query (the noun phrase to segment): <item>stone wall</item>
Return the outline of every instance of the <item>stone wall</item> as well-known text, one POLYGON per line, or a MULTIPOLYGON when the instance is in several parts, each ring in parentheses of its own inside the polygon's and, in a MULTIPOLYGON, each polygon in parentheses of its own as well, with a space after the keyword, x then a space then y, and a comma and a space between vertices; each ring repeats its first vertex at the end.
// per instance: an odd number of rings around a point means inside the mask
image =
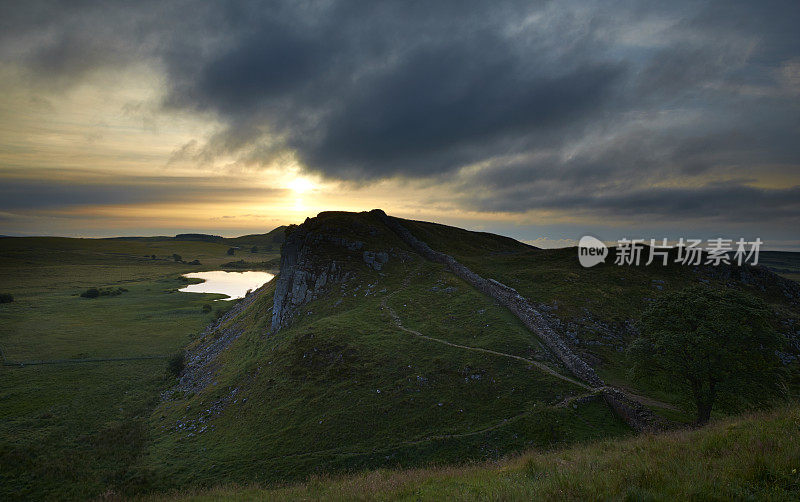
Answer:
POLYGON ((656 415, 640 403, 632 399, 623 392, 618 389, 610 387, 604 387, 601 392, 605 401, 619 417, 635 430, 639 432, 654 431, 665 430, 674 426, 666 420, 656 415))
POLYGON ((514 289, 492 279, 485 279, 472 271, 449 255, 433 250, 424 242, 415 237, 394 218, 390 217, 380 210, 371 211, 376 215, 405 242, 417 252, 427 259, 447 266, 453 273, 466 281, 480 291, 492 297, 516 315, 530 330, 538 335, 556 356, 573 374, 593 387, 603 387, 603 382, 592 368, 572 351, 546 320, 544 316, 514 289))
POLYGON ((673 428, 677 425, 659 416, 618 388, 606 386, 593 369, 570 349, 558 333, 552 328, 544 315, 514 289, 492 279, 485 279, 472 271, 449 255, 433 250, 424 242, 416 238, 396 219, 377 209, 371 212, 376 215, 407 244, 426 259, 445 265, 455 274, 469 283, 477 289, 493 298, 512 312, 525 324, 528 329, 537 334, 559 359, 574 375, 599 391, 604 400, 619 417, 636 431, 653 431, 673 428))

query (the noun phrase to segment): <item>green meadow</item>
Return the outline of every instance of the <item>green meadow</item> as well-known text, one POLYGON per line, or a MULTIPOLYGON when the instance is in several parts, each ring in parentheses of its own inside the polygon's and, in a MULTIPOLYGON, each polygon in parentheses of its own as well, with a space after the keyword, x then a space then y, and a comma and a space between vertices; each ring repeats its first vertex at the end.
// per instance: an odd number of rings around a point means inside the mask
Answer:
POLYGON ((228 302, 213 302, 221 295, 177 293, 187 282, 180 274, 217 268, 233 259, 260 262, 276 258, 274 250, 252 254, 249 249, 236 250, 233 258, 227 253, 231 246, 225 243, 161 240, 119 240, 51 238, 1 238, 0 243, 0 293, 13 295, 14 302, 0 304, 0 345, 5 363, 0 369, 0 498, 84 498, 97 495, 127 473, 127 467, 139 457, 147 436, 145 420, 171 376, 167 374, 168 358, 189 343, 219 312, 229 308, 228 302), (79 295, 89 288, 126 290, 116 295, 85 299, 79 295), (180 254, 184 262, 200 260, 201 266, 176 262, 172 254, 180 254), (204 312, 205 304, 213 308, 204 312))

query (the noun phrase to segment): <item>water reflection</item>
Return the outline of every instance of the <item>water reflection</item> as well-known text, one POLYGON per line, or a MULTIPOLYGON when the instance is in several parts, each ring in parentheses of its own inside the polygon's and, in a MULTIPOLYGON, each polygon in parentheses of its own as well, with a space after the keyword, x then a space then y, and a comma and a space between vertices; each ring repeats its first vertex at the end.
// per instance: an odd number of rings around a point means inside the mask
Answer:
POLYGON ((274 275, 266 272, 256 271, 233 272, 221 271, 194 272, 182 275, 188 278, 204 279, 204 283, 192 284, 180 289, 181 292, 198 293, 217 293, 229 296, 221 300, 231 300, 243 298, 248 290, 254 290, 273 279, 274 275))

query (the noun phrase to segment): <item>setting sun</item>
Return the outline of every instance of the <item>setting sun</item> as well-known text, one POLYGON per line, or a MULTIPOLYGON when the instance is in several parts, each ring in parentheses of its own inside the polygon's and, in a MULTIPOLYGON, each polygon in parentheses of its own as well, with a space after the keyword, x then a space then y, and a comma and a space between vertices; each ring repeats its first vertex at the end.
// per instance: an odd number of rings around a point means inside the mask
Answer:
POLYGON ((306 178, 298 177, 288 183, 288 188, 298 194, 302 194, 307 192, 315 188, 315 184, 306 178))

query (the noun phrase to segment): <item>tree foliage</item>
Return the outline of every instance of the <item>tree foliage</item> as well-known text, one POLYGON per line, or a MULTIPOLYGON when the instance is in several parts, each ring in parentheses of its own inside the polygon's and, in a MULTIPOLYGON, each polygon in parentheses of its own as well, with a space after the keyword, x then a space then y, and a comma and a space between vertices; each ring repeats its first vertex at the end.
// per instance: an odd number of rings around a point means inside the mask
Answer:
POLYGON ((632 343, 629 350, 634 376, 652 376, 674 390, 676 386, 691 395, 697 410, 697 422, 704 425, 709 419, 712 408, 721 394, 734 394, 740 398, 744 396, 751 402, 757 402, 775 394, 781 388, 782 372, 775 352, 782 347, 782 337, 772 326, 774 315, 764 301, 732 289, 718 290, 708 287, 694 286, 681 291, 667 294, 656 300, 644 314, 640 322, 641 336, 632 343))
POLYGON ((185 366, 185 357, 184 352, 181 351, 172 355, 168 361, 168 372, 172 375, 177 377, 181 374, 185 366))
POLYGON ((81 297, 86 298, 96 298, 100 296, 100 290, 97 288, 89 288, 80 294, 81 297))

